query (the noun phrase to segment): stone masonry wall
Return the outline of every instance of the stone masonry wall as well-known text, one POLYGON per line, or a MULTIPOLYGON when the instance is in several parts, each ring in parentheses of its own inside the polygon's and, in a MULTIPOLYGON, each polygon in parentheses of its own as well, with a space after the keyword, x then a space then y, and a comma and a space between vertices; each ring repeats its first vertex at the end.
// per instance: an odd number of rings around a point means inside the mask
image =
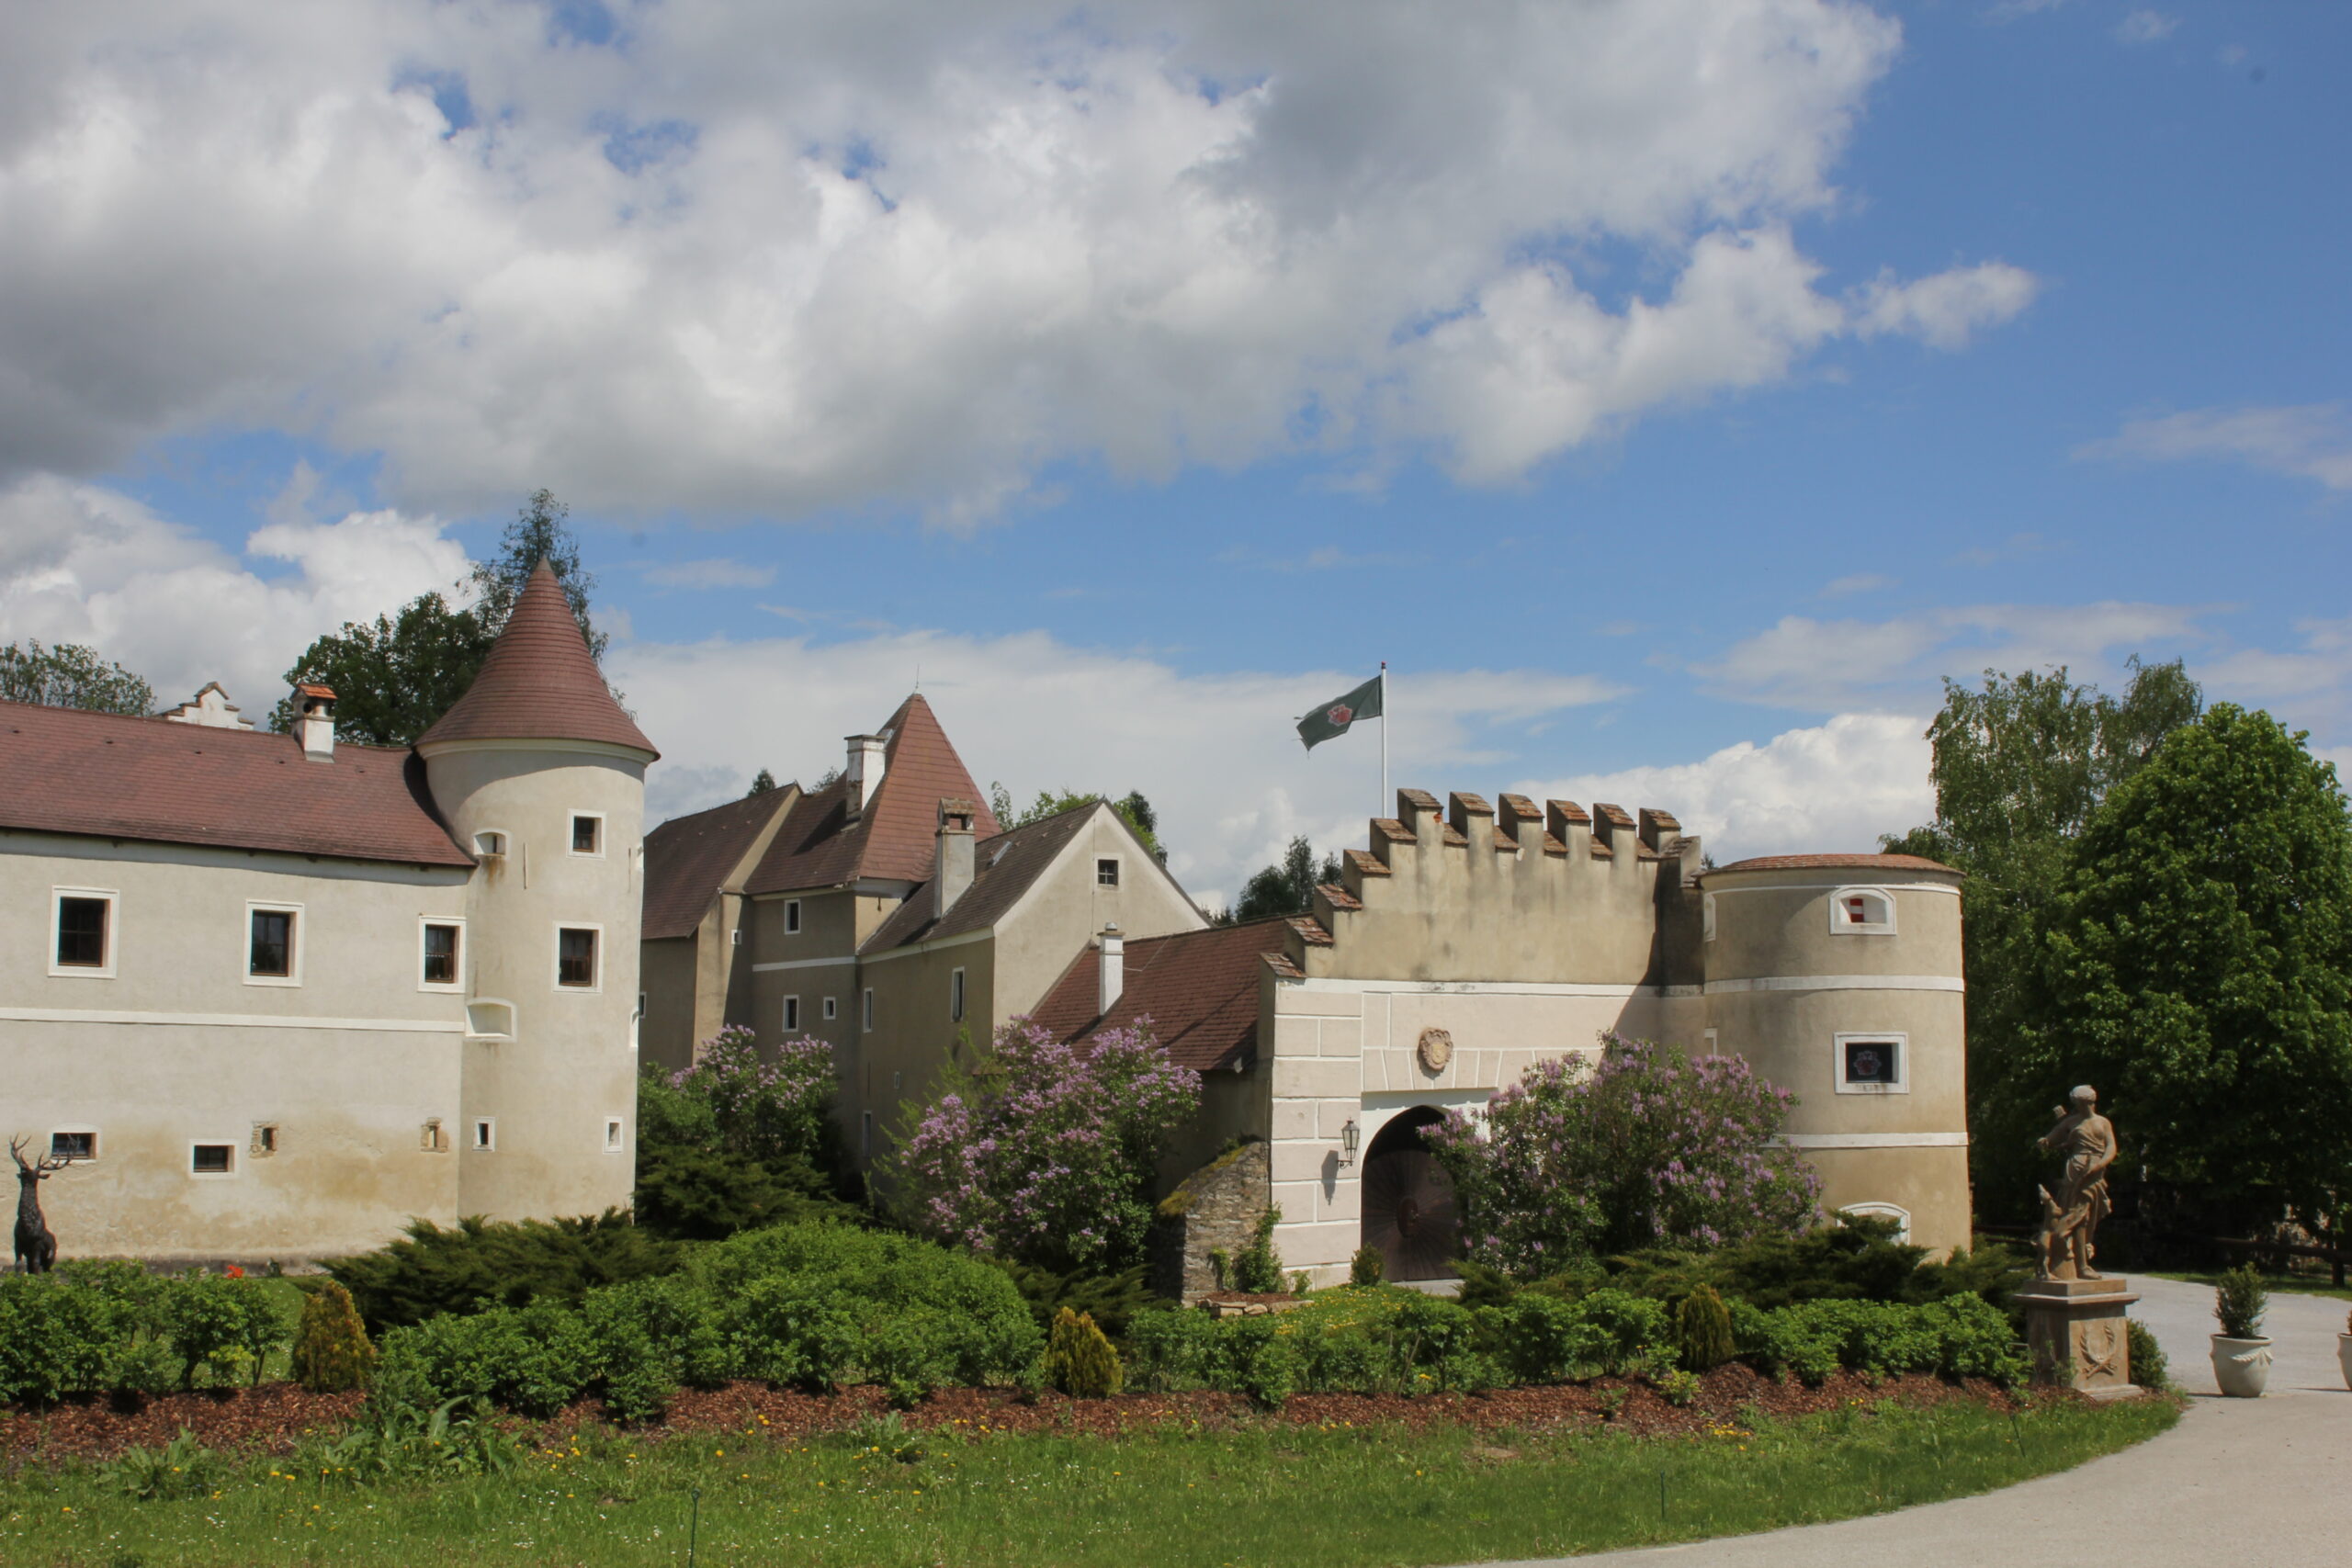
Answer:
POLYGON ((1271 1165, 1268 1144, 1252 1140, 1204 1166, 1185 1179, 1160 1206, 1151 1245, 1151 1284, 1156 1292, 1190 1303, 1217 1288, 1209 1255, 1214 1248, 1234 1257, 1248 1246, 1252 1231, 1271 1200, 1271 1165))

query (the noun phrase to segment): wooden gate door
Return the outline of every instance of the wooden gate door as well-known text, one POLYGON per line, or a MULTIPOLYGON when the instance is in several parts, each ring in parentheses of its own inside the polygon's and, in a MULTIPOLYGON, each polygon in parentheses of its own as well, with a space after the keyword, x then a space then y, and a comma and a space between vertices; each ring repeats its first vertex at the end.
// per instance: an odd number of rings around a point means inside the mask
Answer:
POLYGON ((1450 1277, 1449 1262, 1458 1255, 1458 1217, 1452 1180, 1423 1144, 1422 1130, 1443 1121, 1443 1113, 1429 1107, 1417 1107, 1390 1120, 1374 1139, 1364 1157, 1361 1186, 1363 1244, 1380 1249, 1387 1280, 1418 1280, 1450 1277))

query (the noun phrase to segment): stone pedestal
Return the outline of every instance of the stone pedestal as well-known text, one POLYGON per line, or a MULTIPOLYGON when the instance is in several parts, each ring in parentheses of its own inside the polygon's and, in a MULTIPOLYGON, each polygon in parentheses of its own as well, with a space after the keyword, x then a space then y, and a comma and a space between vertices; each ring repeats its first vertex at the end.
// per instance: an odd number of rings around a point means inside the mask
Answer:
POLYGON ((2115 1397, 2138 1393, 2131 1379, 2126 1307, 2140 1298, 2122 1278, 2093 1280, 2035 1280, 2017 1298, 2024 1309, 2033 1381, 2040 1384, 2067 1386, 2095 1397, 2115 1397))

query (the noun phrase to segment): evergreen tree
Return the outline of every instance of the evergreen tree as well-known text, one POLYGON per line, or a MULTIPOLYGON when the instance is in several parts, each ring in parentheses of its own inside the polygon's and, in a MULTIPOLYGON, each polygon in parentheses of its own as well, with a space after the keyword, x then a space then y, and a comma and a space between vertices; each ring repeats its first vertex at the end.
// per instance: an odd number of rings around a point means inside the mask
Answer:
POLYGON ((139 716, 154 712, 153 692, 147 681, 118 664, 106 662, 94 649, 75 644, 57 644, 47 648, 33 638, 23 643, 0 646, 0 700, 139 716))
POLYGON ((769 769, 763 767, 758 771, 746 793, 746 799, 775 791, 780 786, 769 769))
POLYGON ((1337 852, 1325 854, 1318 863, 1308 839, 1298 835, 1288 843, 1282 860, 1253 874, 1221 922, 1230 924, 1266 917, 1306 912, 1311 906, 1313 891, 1317 885, 1340 883, 1342 871, 1337 852))
POLYGON ((589 610, 590 595, 597 580, 583 569, 578 539, 567 525, 569 507, 544 488, 535 491, 503 534, 499 551, 492 558, 475 564, 470 576, 478 596, 474 612, 493 637, 503 627, 531 573, 542 558, 548 560, 559 581, 592 656, 600 662, 610 638, 593 626, 589 610))

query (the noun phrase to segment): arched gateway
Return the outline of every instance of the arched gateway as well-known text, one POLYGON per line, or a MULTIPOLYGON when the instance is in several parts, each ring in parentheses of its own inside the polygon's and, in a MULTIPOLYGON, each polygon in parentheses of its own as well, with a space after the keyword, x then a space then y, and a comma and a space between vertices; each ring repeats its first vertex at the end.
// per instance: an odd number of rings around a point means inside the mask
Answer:
POLYGON ((1363 1159, 1361 1181, 1363 1244, 1379 1249, 1386 1278, 1395 1281, 1451 1278, 1450 1261, 1458 1254, 1458 1215, 1453 1183, 1424 1143, 1423 1131, 1442 1122, 1445 1113, 1429 1106, 1416 1106, 1391 1118, 1374 1136, 1363 1159))

